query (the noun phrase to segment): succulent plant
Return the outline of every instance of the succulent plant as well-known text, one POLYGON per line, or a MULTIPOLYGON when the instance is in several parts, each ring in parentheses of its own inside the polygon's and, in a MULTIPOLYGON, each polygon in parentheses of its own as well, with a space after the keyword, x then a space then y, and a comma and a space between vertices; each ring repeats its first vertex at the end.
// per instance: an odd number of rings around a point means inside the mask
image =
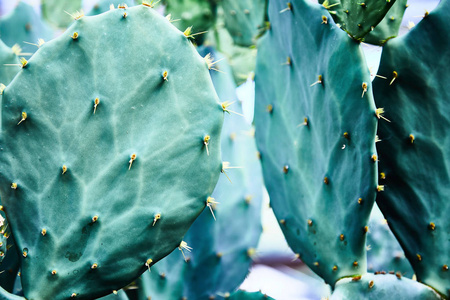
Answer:
POLYGON ((358 43, 348 38, 347 34, 332 24, 332 19, 324 7, 305 1, 294 2, 289 6, 282 0, 269 2, 270 28, 259 43, 255 81, 256 85, 255 121, 257 145, 260 151, 264 177, 274 211, 290 247, 311 269, 332 285, 340 278, 364 273, 366 269, 366 236, 369 217, 377 189, 377 156, 375 148, 376 110, 371 92, 370 75, 358 43), (308 28, 307 34, 294 28, 308 28))
POLYGON ((385 192, 379 195, 377 202, 395 236, 399 241, 419 281, 431 286, 450 298, 450 242, 450 220, 448 216, 450 212, 449 196, 450 178, 448 172, 450 165, 450 153, 446 148, 450 143, 450 136, 448 131, 450 94, 445 85, 450 79, 447 66, 450 61, 450 43, 448 39, 450 32, 445 25, 449 17, 450 4, 449 0, 443 0, 436 9, 431 12, 405 36, 391 40, 385 44, 378 74, 385 78, 376 78, 374 82, 374 95, 378 106, 383 107, 390 122, 381 122, 379 130, 380 142, 377 146, 380 156, 381 184, 385 185, 385 192))
POLYGON ((116 9, 98 16, 80 18, 61 36, 43 45, 30 60, 22 62, 22 70, 3 92, 1 139, 3 150, 0 157, 2 167, 0 190, 4 207, 20 254, 22 284, 26 299, 90 299, 108 294, 128 284, 155 263, 183 243, 182 238, 193 221, 204 209, 222 170, 220 151, 220 133, 224 112, 215 92, 208 71, 208 64, 196 51, 189 38, 147 4, 127 9, 116 9))

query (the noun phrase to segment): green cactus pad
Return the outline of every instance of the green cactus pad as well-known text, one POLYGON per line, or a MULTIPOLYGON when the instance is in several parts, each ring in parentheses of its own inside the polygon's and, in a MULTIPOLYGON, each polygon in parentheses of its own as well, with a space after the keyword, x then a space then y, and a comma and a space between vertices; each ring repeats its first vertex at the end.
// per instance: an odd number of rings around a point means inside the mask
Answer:
POLYGON ((38 48, 37 46, 28 44, 29 43, 38 45, 38 39, 42 39, 46 41, 53 37, 53 32, 51 28, 43 22, 35 12, 32 6, 24 2, 20 1, 14 9, 14 10, 0 19, 0 36, 4 43, 10 47, 12 47, 17 43, 25 53, 34 53, 38 48))
MULTIPOLYGON (((235 291, 244 280, 248 273, 252 263, 252 259, 262 230, 261 225, 262 182, 261 167, 258 160, 255 142, 251 132, 251 126, 247 124, 243 117, 231 112, 225 116, 221 142, 222 158, 234 167, 243 167, 236 169, 225 169, 226 174, 222 174, 212 196, 218 204, 211 203, 211 211, 208 206, 190 228, 184 239, 192 249, 192 252, 176 250, 142 275, 138 283, 140 299, 181 299, 185 297, 192 300, 206 300, 235 291), (187 262, 183 259, 183 253, 186 258, 187 262)), ((236 100, 235 85, 227 62, 223 60, 213 66, 222 72, 211 70, 211 76, 215 87, 222 102, 236 100)), ((212 48, 203 47, 198 50, 202 56, 212 53, 215 60, 223 59, 212 48)), ((240 112, 240 105, 236 103, 228 107, 228 111, 240 112)))
POLYGON ((42 17, 50 24, 56 27, 61 28, 65 28, 69 26, 73 21, 75 16, 76 18, 77 13, 81 13, 82 0, 41 0, 41 7, 42 17), (71 16, 72 14, 74 17, 71 16))
POLYGON ((367 274, 359 277, 349 278, 343 279, 337 282, 336 287, 331 297, 331 300, 342 300, 365 299, 369 300, 390 299, 426 300, 437 300, 441 298, 434 290, 427 286, 412 280, 403 277, 399 274, 395 275, 391 274, 381 274, 377 275, 371 274, 367 274))
POLYGON ((284 0, 269 2, 269 19, 272 27, 260 40, 255 78, 256 88, 255 119, 257 145, 260 149, 265 181, 274 211, 289 245, 308 266, 328 283, 332 285, 341 277, 364 273, 366 269, 366 228, 377 190, 377 171, 375 143, 375 136, 377 121, 371 89, 370 77, 360 45, 332 23, 322 23, 322 16, 331 19, 325 7, 306 1, 296 1, 290 10, 280 13, 286 5, 284 0))
POLYGON ((405 11, 407 7, 407 0, 397 0, 394 4, 390 9, 381 22, 371 31, 364 37, 364 42, 376 45, 381 45, 385 44, 388 40, 397 36, 402 22, 405 11))
POLYGON ((207 64, 186 36, 152 8, 142 5, 125 10, 117 9, 97 16, 81 18, 58 38, 43 45, 4 91, 2 109, 0 194, 21 256, 22 282, 26 299, 66 299, 74 295, 78 299, 89 299, 106 295, 128 284, 148 268, 180 245, 182 238, 197 216, 203 211, 221 172, 220 133, 224 113, 209 76, 207 64))
POLYGON ((381 22, 392 6, 394 4, 395 0, 335 0, 319 0, 319 3, 328 9, 334 20, 339 26, 351 36, 357 40, 361 40, 381 22))
POLYGON ((379 134, 381 141, 377 146, 380 156, 380 172, 384 173, 385 180, 379 182, 385 186, 385 193, 379 193, 378 204, 393 232, 399 241, 417 276, 418 281, 424 282, 450 298, 450 217, 450 172, 450 132, 450 92, 447 87, 450 80, 448 69, 450 62, 450 32, 447 25, 450 14, 450 1, 443 0, 435 10, 429 14, 405 36, 391 40, 385 45, 378 74, 388 79, 376 78, 374 82, 377 106, 384 108, 386 118, 392 122, 380 122, 379 134))
POLYGON ((273 298, 266 296, 268 295, 263 294, 260 292, 248 292, 240 290, 233 293, 233 294, 228 297, 225 297, 225 299, 230 300, 273 300, 273 298))
POLYGON ((372 273, 382 271, 391 272, 389 271, 399 272, 404 276, 408 278, 412 278, 414 273, 410 264, 406 258, 403 250, 395 238, 377 205, 374 205, 369 222, 369 233, 367 239, 367 244, 368 250, 367 254, 368 266, 368 271, 372 273))
MULTIPOLYGON (((171 15, 173 20, 178 20, 173 23, 179 30, 183 31, 192 26, 192 32, 194 33, 207 32, 214 23, 216 18, 217 8, 216 0, 163 0, 163 2, 166 6, 166 13, 171 15)), ((195 44, 201 45, 205 39, 206 35, 203 33, 195 36, 195 44)))
POLYGON ((235 45, 247 47, 255 44, 257 36, 259 36, 264 26, 266 20, 267 0, 227 0, 222 2, 222 6, 224 14, 225 26, 233 38, 235 45))

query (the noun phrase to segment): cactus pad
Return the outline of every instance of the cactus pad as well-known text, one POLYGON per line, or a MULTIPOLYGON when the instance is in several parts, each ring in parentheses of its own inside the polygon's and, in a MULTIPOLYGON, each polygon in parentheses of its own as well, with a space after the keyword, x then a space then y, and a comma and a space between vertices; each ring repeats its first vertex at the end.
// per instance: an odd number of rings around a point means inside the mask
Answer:
POLYGON ((424 282, 450 298, 450 217, 450 150, 450 134, 448 130, 450 126, 450 92, 446 85, 450 80, 448 69, 450 62, 450 42, 448 38, 450 34, 447 24, 450 14, 450 1, 444 0, 406 35, 389 41, 384 48, 378 74, 387 77, 387 79, 378 78, 374 81, 376 105, 384 108, 386 118, 392 122, 381 122, 379 126, 379 134, 381 141, 377 146, 380 156, 380 171, 385 179, 379 183, 385 185, 385 193, 379 193, 378 204, 394 234, 400 243, 417 276, 418 281, 424 282))
POLYGON ((388 40, 397 36, 402 22, 405 11, 407 7, 407 0, 397 0, 380 23, 371 31, 364 37, 364 42, 376 45, 381 45, 385 44, 388 40))
POLYGON ((363 299, 371 300, 386 299, 398 299, 421 300, 437 300, 441 298, 434 290, 427 286, 407 278, 402 277, 398 272, 396 275, 392 274, 380 274, 376 275, 372 274, 368 274, 351 278, 346 278, 339 281, 331 297, 331 300, 340 300, 363 299))
POLYGON ((97 16, 80 18, 61 36, 43 45, 24 66, 13 82, 4 90, 2 108, 2 151, 0 157, 2 167, 0 191, 3 204, 20 252, 23 288, 26 299, 90 299, 108 294, 125 286, 178 246, 190 225, 204 209, 221 172, 220 133, 224 112, 212 85, 207 64, 186 36, 152 8, 141 5, 126 10, 116 9, 97 16))
POLYGON ((225 26, 233 38, 235 45, 247 47, 256 44, 256 38, 261 32, 266 20, 267 0, 227 0, 222 2, 222 6, 224 14, 225 26))
POLYGON ((396 0, 393 0, 346 0, 319 0, 323 7, 327 8, 335 21, 339 26, 351 36, 357 40, 361 40, 372 30, 381 22, 396 0))
POLYGON ((284 0, 269 2, 269 19, 272 27, 260 40, 255 78, 256 86, 255 120, 257 144, 260 151, 265 181, 274 211, 289 245, 308 266, 332 286, 341 277, 364 273, 366 269, 366 228, 377 190, 377 157, 375 148, 376 112, 371 91, 370 77, 360 45, 348 37, 346 33, 336 27, 326 9, 319 5, 305 1, 294 1, 290 9, 280 13, 287 6, 284 0))

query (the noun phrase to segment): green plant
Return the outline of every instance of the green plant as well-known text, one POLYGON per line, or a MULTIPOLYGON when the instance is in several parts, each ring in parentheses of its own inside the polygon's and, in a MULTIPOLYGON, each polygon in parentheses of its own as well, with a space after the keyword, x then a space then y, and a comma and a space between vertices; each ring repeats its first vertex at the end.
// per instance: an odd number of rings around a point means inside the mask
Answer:
POLYGON ((444 86, 448 80, 448 30, 444 24, 448 16, 449 2, 445 0, 431 13, 426 13, 424 19, 404 37, 390 40, 385 44, 378 77, 371 86, 368 70, 359 43, 369 31, 367 25, 376 26, 388 9, 376 9, 378 3, 383 7, 394 4, 381 1, 374 3, 349 3, 349 14, 341 12, 347 1, 336 5, 324 0, 322 6, 304 1, 288 2, 274 0, 269 2, 270 31, 260 40, 255 81, 257 102, 255 108, 256 137, 261 154, 265 180, 276 216, 290 246, 307 265, 328 283, 336 287, 335 299, 357 297, 356 288, 364 290, 365 297, 377 298, 398 286, 406 285, 407 293, 417 293, 404 298, 441 297, 448 298, 450 293, 448 263, 449 257, 448 186, 447 115, 449 95, 444 86), (384 291, 373 289, 366 284, 382 277, 366 274, 365 239, 370 232, 367 222, 377 192, 379 205, 421 283, 414 283, 404 279, 399 272, 397 283, 394 276, 388 276, 380 282, 384 291), (377 121, 380 125, 379 138, 375 133, 377 121), (375 142, 381 140, 378 145, 378 155, 375 149, 375 142), (329 12, 333 16, 340 26, 336 26, 329 12), (377 176, 378 163, 382 172, 377 176))
POLYGON ((81 17, 61 36, 41 46, 29 61, 23 61, 21 71, 3 93, 1 140, 4 145, 0 158, 2 168, 0 189, 4 206, 20 254, 21 278, 26 299, 89 299, 105 295, 126 285, 178 246, 183 246, 182 237, 195 219, 204 209, 222 170, 220 150, 220 133, 224 112, 215 92, 208 71, 208 62, 198 54, 188 38, 147 4, 127 9, 116 9, 95 17, 81 17))

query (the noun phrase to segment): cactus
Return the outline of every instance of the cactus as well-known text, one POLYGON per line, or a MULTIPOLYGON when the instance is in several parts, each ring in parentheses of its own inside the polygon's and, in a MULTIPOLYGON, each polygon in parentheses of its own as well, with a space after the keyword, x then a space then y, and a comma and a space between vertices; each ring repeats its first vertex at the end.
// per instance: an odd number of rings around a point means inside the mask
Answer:
POLYGON ((402 22, 403 16, 407 7, 407 0, 397 0, 380 23, 371 31, 364 37, 364 42, 376 45, 381 45, 385 44, 388 40, 397 36, 402 22))
POLYGON ((163 0, 163 2, 166 6, 166 13, 170 14, 173 20, 179 20, 173 23, 177 28, 183 31, 192 26, 192 32, 196 33, 195 40, 196 44, 201 45, 205 39, 205 34, 214 23, 216 18, 217 8, 216 0, 163 0))
POLYGON ((256 38, 260 34, 266 20, 267 0, 227 0, 222 2, 222 6, 224 14, 225 26, 233 38, 235 45, 247 47, 255 44, 256 38))
POLYGON ((237 291, 228 297, 225 297, 225 299, 230 300, 273 300, 272 298, 267 296, 268 295, 263 294, 260 292, 247 292, 240 290, 238 291, 237 291))
POLYGON ((129 300, 128 296, 127 295, 123 290, 118 290, 120 291, 116 291, 111 294, 98 299, 99 300, 129 300))
MULTIPOLYGON (((261 231, 260 219, 262 196, 262 184, 261 167, 257 158, 254 137, 250 135, 251 126, 246 123, 243 117, 232 112, 225 117, 221 143, 222 157, 234 166, 239 166, 243 169, 236 169, 224 170, 229 178, 221 176, 210 201, 210 209, 203 212, 189 230, 184 239, 193 248, 192 252, 181 252, 176 250, 153 267, 139 278, 139 299, 180 299, 184 297, 188 299, 205 300, 232 292, 238 288, 248 273, 261 231)), ((219 97, 226 107, 228 101, 236 101, 234 80, 231 76, 230 68, 219 54, 209 47, 200 47, 199 52, 203 57, 210 53, 219 62, 213 66, 221 72, 211 71, 211 76, 219 97)), ((239 104, 235 104, 225 109, 240 113, 239 104)))
POLYGON ((195 219, 204 209, 222 170, 219 142, 224 110, 219 103, 208 73, 208 63, 198 55, 188 37, 174 27, 147 4, 125 10, 117 9, 97 16, 80 18, 61 36, 43 45, 23 67, 12 83, 4 89, 3 98, 1 136, 2 140, 0 194, 20 254, 23 289, 26 299, 90 299, 108 294, 125 286, 182 243, 182 237, 195 219))
POLYGON ((366 241, 367 225, 377 189, 377 157, 375 148, 376 112, 371 92, 370 76, 359 44, 348 38, 347 34, 336 27, 325 8, 307 1, 297 1, 292 3, 287 11, 285 1, 269 1, 269 18, 272 26, 259 43, 255 81, 256 85, 255 121, 257 145, 260 151, 264 177, 274 211, 289 245, 308 266, 332 286, 341 277, 361 274, 366 271, 366 241))
POLYGON ((97 15, 106 12, 111 9, 111 4, 115 7, 127 5, 129 7, 133 6, 135 1, 131 0, 126 0, 128 1, 120 0, 101 0, 96 4, 95 4, 91 11, 86 15, 90 16, 97 15))
POLYGON ((380 23, 395 2, 395 0, 378 0, 366 1, 344 0, 319 0, 319 3, 328 10, 335 21, 340 27, 356 40, 361 40, 380 23))
POLYGON ((394 274, 380 274, 376 275, 372 274, 368 274, 351 278, 346 278, 341 280, 336 284, 336 288, 331 296, 331 300, 364 299, 370 300, 381 299, 399 299, 422 300, 435 300, 440 299, 439 295, 431 288, 410 279, 404 278, 398 273, 394 274))
POLYGON ((50 27, 41 21, 41 20, 30 5, 24 2, 20 1, 14 9, 14 10, 0 19, 0 34, 3 41, 7 46, 12 47, 17 43, 25 53, 33 53, 38 49, 39 39, 47 40, 53 38, 53 33, 50 27))
POLYGON ((449 195, 450 179, 448 173, 450 166, 450 153, 447 149, 450 142, 450 136, 448 132, 450 110, 449 109, 450 94, 446 86, 450 79, 450 74, 447 69, 450 62, 450 50, 448 23, 450 4, 449 0, 442 0, 437 8, 430 13, 405 36, 391 40, 385 45, 378 74, 388 79, 376 78, 374 82, 375 99, 379 107, 383 107, 390 122, 381 122, 379 129, 380 142, 377 147, 380 154, 380 171, 383 179, 380 184, 385 185, 385 192, 380 194, 377 202, 389 225, 405 252, 406 256, 411 263, 419 281, 431 286, 450 298, 450 242, 449 195))
POLYGON ((370 231, 367 238, 367 242, 368 252, 367 251, 368 269, 369 272, 391 271, 398 272, 405 277, 412 278, 414 273, 409 262, 406 258, 403 250, 389 228, 388 224, 377 205, 374 205, 369 224, 370 231))
POLYGON ((69 26, 81 11, 82 0, 41 0, 41 7, 42 17, 48 22, 52 25, 58 28, 65 28, 69 26))

